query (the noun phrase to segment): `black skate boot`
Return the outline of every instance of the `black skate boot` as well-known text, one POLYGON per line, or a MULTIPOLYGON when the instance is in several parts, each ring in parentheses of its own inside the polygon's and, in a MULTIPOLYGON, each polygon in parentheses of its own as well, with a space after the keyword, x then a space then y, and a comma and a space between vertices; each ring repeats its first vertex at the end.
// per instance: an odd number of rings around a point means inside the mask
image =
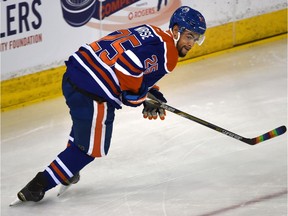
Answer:
POLYGON ((79 172, 75 174, 72 178, 68 179, 68 182, 64 183, 61 185, 58 193, 57 196, 60 196, 67 191, 68 188, 73 184, 75 184, 79 182, 80 178, 80 174, 79 172))
POLYGON ((73 184, 75 184, 79 182, 80 180, 80 173, 79 172, 77 173, 70 179, 68 180, 73 184))
POLYGON ((44 190, 47 184, 47 180, 45 178, 43 173, 41 172, 39 172, 19 193, 17 195, 20 200, 24 202, 25 201, 32 201, 37 202, 43 199, 43 198, 45 194, 45 190, 44 190))
POLYGON ((72 184, 77 184, 75 183, 79 182, 80 178, 80 176, 79 172, 77 173, 72 177, 70 179, 69 178, 67 182, 63 183, 63 185, 68 186, 72 184))

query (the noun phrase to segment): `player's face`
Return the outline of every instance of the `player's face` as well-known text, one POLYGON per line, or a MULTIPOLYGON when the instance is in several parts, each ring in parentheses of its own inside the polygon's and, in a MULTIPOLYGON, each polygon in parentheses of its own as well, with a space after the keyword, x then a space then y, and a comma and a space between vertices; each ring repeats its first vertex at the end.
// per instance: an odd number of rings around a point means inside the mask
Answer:
POLYGON ((178 51, 178 56, 181 57, 185 57, 186 55, 198 40, 199 40, 200 36, 200 35, 194 32, 187 30, 185 30, 181 33, 179 41, 177 43, 176 47, 178 51))

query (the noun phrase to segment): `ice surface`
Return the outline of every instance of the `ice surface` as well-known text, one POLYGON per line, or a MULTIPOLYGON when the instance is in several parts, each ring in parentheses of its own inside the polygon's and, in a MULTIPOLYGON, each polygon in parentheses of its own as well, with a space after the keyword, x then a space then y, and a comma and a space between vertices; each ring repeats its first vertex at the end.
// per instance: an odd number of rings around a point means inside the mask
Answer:
MULTIPOLYGON (((219 216, 287 216, 287 133, 281 136, 254 146, 250 146, 169 112, 165 121, 150 121, 142 119, 141 108, 124 108, 116 113, 115 125, 110 151, 107 157, 95 160, 81 172, 81 181, 60 197, 56 197, 59 187, 47 192, 45 198, 38 203, 30 203, 12 207, 8 206, 16 198, 16 193, 34 177, 37 172, 43 170, 65 147, 71 125, 70 118, 63 97, 22 108, 2 113, 1 162, 1 215, 6 216, 77 216, 219 216)), ((163 79, 159 84, 170 105, 184 111, 246 137, 255 137, 279 126, 287 124, 287 41, 283 39, 210 58, 193 63, 179 66, 173 73, 163 79)))

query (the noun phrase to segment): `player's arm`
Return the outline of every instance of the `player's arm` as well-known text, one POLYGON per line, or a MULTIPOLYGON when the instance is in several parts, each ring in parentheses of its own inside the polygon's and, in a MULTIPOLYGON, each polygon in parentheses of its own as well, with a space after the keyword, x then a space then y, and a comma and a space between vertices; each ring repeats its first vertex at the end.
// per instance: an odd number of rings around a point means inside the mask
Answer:
POLYGON ((148 91, 147 87, 143 84, 143 72, 144 68, 140 60, 132 50, 127 50, 121 54, 117 60, 115 64, 115 72, 118 79, 120 87, 122 91, 122 102, 126 105, 135 107, 141 105, 145 100, 147 96, 148 91))

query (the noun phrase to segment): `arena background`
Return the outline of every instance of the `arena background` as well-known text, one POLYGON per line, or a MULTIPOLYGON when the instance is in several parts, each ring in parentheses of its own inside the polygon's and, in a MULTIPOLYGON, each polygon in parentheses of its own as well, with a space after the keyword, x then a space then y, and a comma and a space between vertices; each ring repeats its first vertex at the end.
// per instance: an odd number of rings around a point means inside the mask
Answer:
POLYGON ((65 69, 64 62, 68 57, 72 53, 81 45, 95 40, 114 30, 144 23, 156 25, 165 30, 168 26, 170 16, 175 9, 181 5, 187 5, 200 11, 205 16, 208 27, 204 44, 200 47, 195 46, 193 51, 185 59, 179 59, 180 64, 205 58, 209 55, 216 55, 237 48, 242 45, 268 38, 272 39, 282 37, 287 38, 287 0, 218 0, 210 1, 172 0, 162 1, 161 7, 158 6, 159 1, 137 0, 108 0, 104 1, 88 0, 77 1, 67 0, 50 1, 46 0, 30 0, 26 1, 10 0, 1 2, 1 110, 3 111, 55 97, 61 95, 61 79, 65 69))

